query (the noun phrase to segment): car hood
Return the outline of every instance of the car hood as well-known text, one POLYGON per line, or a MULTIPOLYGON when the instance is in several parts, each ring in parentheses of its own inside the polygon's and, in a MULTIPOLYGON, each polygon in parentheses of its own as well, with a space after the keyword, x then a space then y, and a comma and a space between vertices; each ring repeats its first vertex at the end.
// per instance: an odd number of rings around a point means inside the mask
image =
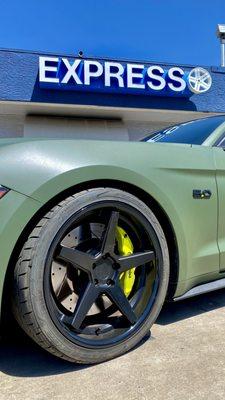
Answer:
MULTIPOLYGON (((179 145, 163 143, 127 142, 102 141, 63 139, 42 139, 19 138, 15 139, 0 139, 0 184, 8 187, 42 202, 47 200, 66 189, 88 181, 110 179, 123 181, 145 186, 144 181, 157 170, 174 169, 179 167, 179 160, 190 169, 190 158, 193 151, 190 145, 179 145)), ((198 160, 198 151, 204 152, 202 146, 197 146, 193 156, 193 160, 198 160)), ((208 153, 205 147, 205 158, 208 153)))

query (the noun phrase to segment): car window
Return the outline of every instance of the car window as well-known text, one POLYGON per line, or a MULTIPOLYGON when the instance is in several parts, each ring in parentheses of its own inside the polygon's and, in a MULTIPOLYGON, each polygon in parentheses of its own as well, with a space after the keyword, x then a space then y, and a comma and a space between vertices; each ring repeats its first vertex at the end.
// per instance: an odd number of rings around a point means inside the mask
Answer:
POLYGON ((188 144, 201 145, 210 135, 215 129, 225 121, 225 116, 220 116, 216 117, 204 118, 205 119, 191 121, 176 125, 160 131, 153 133, 145 138, 143 141, 150 142, 160 142, 179 143, 188 144))
POLYGON ((216 143, 217 148, 218 147, 222 147, 225 148, 225 136, 224 133, 216 143))

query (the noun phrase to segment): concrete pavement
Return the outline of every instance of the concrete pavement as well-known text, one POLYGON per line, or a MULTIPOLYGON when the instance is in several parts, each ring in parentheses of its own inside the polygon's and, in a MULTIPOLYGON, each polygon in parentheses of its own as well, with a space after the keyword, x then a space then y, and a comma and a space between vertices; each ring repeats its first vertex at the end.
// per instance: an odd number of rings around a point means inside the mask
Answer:
POLYGON ((0 400, 52 400, 70 400, 75 399, 84 400, 162 400, 193 400, 197 399, 216 400, 225 398, 225 290, 177 303, 166 305, 160 315, 159 319, 152 329, 152 338, 141 344, 138 348, 122 357, 100 365, 89 367, 73 365, 54 358, 40 349, 28 339, 22 340, 18 338, 3 340, 0 344, 0 400))

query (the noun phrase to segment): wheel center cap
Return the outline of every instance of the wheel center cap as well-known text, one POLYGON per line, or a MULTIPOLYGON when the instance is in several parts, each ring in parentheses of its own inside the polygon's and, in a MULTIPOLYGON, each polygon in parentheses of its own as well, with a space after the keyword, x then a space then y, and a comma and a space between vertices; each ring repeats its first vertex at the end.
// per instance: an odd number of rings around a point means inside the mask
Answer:
POLYGON ((111 260, 109 259, 102 260, 99 261, 99 262, 95 267, 93 272, 94 278, 100 280, 98 281, 103 283, 107 280, 112 278, 115 272, 114 268, 113 270, 113 265, 111 260))

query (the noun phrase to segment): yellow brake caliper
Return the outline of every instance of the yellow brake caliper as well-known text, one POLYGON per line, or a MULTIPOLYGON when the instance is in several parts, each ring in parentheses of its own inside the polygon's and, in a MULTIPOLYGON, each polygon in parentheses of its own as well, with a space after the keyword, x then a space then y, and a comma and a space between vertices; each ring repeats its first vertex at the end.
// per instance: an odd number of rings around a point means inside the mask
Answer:
MULTIPOLYGON (((118 226, 116 230, 116 239, 117 241, 119 254, 123 256, 127 256, 133 254, 134 249, 130 238, 127 234, 124 229, 118 226)), ((132 290, 134 284, 135 278, 135 268, 132 268, 132 264, 130 269, 126 272, 122 272, 119 279, 120 279, 120 283, 123 290, 126 296, 127 297, 128 297, 132 290)))

